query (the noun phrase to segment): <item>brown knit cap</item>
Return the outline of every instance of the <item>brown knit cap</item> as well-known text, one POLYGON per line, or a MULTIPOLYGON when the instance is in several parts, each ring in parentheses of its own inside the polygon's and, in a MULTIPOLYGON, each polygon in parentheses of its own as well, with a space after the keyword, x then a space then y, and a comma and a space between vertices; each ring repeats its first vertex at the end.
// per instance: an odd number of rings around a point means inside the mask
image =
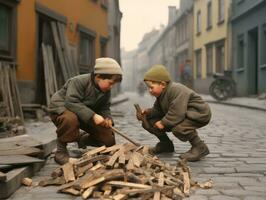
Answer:
POLYGON ((171 81, 170 75, 166 68, 164 67, 166 66, 160 65, 155 65, 151 67, 144 75, 144 81, 163 81, 167 82, 171 81))

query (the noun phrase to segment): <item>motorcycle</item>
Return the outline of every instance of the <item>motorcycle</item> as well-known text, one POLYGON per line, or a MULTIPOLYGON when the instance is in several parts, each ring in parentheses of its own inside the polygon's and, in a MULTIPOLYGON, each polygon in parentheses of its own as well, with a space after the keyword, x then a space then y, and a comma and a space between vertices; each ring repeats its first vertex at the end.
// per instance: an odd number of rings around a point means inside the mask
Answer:
POLYGON ((236 83, 233 79, 231 70, 226 70, 228 71, 224 71, 224 73, 217 73, 213 74, 214 81, 211 84, 209 88, 209 92, 212 97, 219 101, 224 101, 228 99, 229 98, 236 96, 236 83))

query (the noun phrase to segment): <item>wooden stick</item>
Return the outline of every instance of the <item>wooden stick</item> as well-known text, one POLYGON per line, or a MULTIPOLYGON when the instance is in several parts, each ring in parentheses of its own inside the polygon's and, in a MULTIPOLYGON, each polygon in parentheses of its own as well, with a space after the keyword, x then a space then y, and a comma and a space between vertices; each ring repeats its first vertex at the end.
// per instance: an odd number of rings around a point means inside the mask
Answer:
POLYGON ((113 127, 111 127, 113 131, 121 136, 130 142, 137 146, 140 146, 140 144, 136 143, 136 142, 129 138, 121 132, 115 128, 113 127))

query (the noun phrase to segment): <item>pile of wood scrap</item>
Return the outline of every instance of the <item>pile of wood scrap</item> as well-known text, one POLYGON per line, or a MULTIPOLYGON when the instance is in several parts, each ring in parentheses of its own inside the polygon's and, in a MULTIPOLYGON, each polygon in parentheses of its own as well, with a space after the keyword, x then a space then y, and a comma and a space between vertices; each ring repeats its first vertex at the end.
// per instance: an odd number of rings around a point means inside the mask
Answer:
POLYGON ((0 117, 18 117, 22 119, 23 121, 23 114, 21 106, 21 102, 17 84, 16 75, 16 63, 0 62, 0 105, 1 109, 0 113, 0 117))
POLYGON ((0 198, 6 198, 12 194, 21 184, 21 179, 28 176, 33 176, 35 172, 39 170, 44 164, 44 160, 39 158, 44 158, 43 144, 32 137, 28 135, 21 135, 19 136, 11 137, 0 139, 0 198))
POLYGON ((204 184, 199 184, 191 180, 189 169, 184 161, 178 161, 176 166, 173 166, 160 160, 155 156, 149 154, 149 146, 136 146, 127 142, 126 144, 118 144, 108 148, 104 146, 87 151, 80 159, 70 159, 69 162, 52 172, 51 177, 40 181, 39 186, 60 185, 57 192, 67 193, 78 196, 82 196, 83 199, 91 198, 114 199, 116 200, 125 199, 181 199, 189 195, 191 187, 209 188, 213 186, 211 181, 204 184))

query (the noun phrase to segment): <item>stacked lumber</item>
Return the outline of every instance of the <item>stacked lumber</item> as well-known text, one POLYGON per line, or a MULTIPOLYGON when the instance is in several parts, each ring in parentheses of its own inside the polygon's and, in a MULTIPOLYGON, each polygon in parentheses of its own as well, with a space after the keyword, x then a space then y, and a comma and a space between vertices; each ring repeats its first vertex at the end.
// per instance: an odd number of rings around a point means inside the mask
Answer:
POLYGON ((16 64, 12 63, 2 62, 0 62, 0 97, 1 115, 0 117, 17 117, 21 118, 22 121, 23 119, 23 113, 22 111, 20 97, 17 84, 16 75, 16 64))
POLYGON ((39 186, 58 185, 58 192, 66 193, 78 196, 82 196, 83 199, 93 198, 112 199, 120 200, 125 199, 181 199, 188 196, 192 187, 211 188, 213 183, 210 181, 204 184, 199 184, 191 180, 190 170, 184 161, 178 161, 176 166, 173 166, 160 160, 155 156, 149 154, 149 146, 136 146, 130 143, 125 144, 118 144, 108 148, 104 146, 87 151, 81 158, 77 159, 70 158, 69 162, 53 171, 50 177, 39 182, 39 186))

